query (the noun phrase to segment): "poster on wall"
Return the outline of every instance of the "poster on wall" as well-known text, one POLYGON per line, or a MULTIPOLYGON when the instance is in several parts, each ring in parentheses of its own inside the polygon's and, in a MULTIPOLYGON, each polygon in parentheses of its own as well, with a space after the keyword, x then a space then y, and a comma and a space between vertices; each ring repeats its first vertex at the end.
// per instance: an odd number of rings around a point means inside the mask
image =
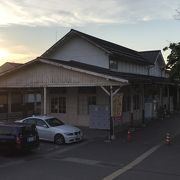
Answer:
POLYGON ((113 98, 113 113, 112 115, 114 123, 114 126, 120 125, 122 122, 122 109, 123 97, 123 93, 118 93, 120 94, 116 94, 113 98))
POLYGON ((110 123, 109 119, 110 115, 109 106, 97 105, 90 105, 89 108, 89 126, 90 128, 99 129, 110 129, 110 123))

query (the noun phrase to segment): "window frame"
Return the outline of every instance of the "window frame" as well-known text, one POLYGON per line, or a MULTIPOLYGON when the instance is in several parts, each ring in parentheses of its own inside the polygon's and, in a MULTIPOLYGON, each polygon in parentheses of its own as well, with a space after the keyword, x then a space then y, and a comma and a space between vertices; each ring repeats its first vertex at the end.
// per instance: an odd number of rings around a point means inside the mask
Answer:
POLYGON ((112 70, 118 70, 118 60, 110 59, 109 60, 109 69, 112 70))
POLYGON ((124 96, 123 97, 123 112, 129 112, 131 109, 131 96, 130 95, 126 95, 124 96))
POLYGON ((66 114, 67 112, 67 97, 63 95, 53 95, 52 97, 51 95, 50 102, 50 111, 51 113, 55 113, 66 114))
POLYGON ((134 96, 133 94, 133 110, 139 110, 140 108, 140 95, 139 94, 135 94, 134 96))
POLYGON ((85 95, 83 94, 79 94, 78 99, 78 104, 77 111, 78 115, 88 115, 89 113, 89 106, 92 105, 96 105, 97 103, 97 99, 96 95, 92 94, 85 95), (79 101, 82 99, 84 101, 79 101))

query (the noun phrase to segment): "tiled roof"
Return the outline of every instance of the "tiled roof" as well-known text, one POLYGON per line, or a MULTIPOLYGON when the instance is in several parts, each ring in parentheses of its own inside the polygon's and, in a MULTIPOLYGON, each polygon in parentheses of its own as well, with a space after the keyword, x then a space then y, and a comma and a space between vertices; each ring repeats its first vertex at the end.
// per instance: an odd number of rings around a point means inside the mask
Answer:
POLYGON ((48 56, 51 52, 55 51, 58 46, 64 44, 65 40, 75 36, 80 36, 80 37, 85 39, 91 43, 107 52, 110 56, 112 58, 118 59, 121 60, 130 61, 136 63, 140 63, 150 65, 148 64, 153 64, 150 62, 145 58, 137 51, 119 45, 93 36, 89 35, 73 29, 70 29, 72 30, 68 33, 61 39, 50 48, 43 54, 42 53, 41 57, 48 57, 48 56))
POLYGON ((93 72, 102 74, 107 75, 114 77, 121 78, 125 79, 132 83, 136 82, 150 83, 167 83, 168 81, 168 79, 166 78, 151 76, 138 74, 129 73, 125 73, 112 71, 109 69, 103 68, 96 66, 91 65, 71 60, 69 61, 58 60, 46 58, 41 58, 47 60, 49 60, 48 61, 60 64, 65 65, 76 68, 93 72))
POLYGON ((73 32, 78 34, 83 37, 87 38, 87 39, 101 47, 109 52, 110 52, 111 57, 120 58, 122 58, 122 56, 129 57, 127 58, 134 59, 136 61, 138 61, 142 63, 146 63, 147 61, 142 57, 141 56, 137 51, 121 46, 111 42, 100 39, 96 37, 92 36, 89 35, 75 30, 70 30, 73 32))
POLYGON ((163 66, 161 67, 165 66, 165 63, 163 58, 161 57, 163 56, 158 56, 162 53, 161 52, 160 50, 153 50, 151 51, 141 51, 140 54, 151 63, 154 64, 157 59, 158 61, 160 66, 163 66))
POLYGON ((7 62, 5 63, 4 64, 0 66, 0 73, 5 72, 9 70, 13 69, 22 65, 21 63, 7 62))
POLYGON ((156 50, 152 51, 143 51, 139 52, 143 57, 153 64, 154 64, 160 52, 160 50, 156 50))

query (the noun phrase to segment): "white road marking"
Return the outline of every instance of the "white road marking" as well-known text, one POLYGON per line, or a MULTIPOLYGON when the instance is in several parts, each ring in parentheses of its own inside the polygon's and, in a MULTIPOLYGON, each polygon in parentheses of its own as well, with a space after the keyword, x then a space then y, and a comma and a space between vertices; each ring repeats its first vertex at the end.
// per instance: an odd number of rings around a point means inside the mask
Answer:
POLYGON ((69 157, 61 159, 55 158, 55 160, 59 160, 63 161, 68 162, 72 163, 70 162, 77 163, 87 165, 100 167, 104 167, 109 168, 116 167, 118 166, 119 168, 119 164, 115 164, 107 162, 104 162, 96 160, 87 159, 75 157, 69 157))
POLYGON ((111 174, 103 178, 103 180, 112 180, 116 178, 127 171, 131 169, 135 166, 140 163, 149 156, 163 145, 163 143, 160 144, 155 146, 150 149, 141 155, 133 161, 131 162, 127 165, 120 169, 119 169, 111 174))
POLYGON ((95 165, 99 163, 99 161, 86 159, 79 158, 69 157, 70 158, 65 158, 61 160, 71 162, 78 163, 88 165, 95 165))

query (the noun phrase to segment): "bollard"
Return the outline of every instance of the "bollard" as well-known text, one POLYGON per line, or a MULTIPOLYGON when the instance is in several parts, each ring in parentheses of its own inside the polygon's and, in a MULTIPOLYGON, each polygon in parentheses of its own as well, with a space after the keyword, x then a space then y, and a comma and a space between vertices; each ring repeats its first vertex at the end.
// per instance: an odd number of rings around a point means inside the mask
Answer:
POLYGON ((165 143, 166 145, 170 145, 172 142, 171 143, 171 138, 170 133, 166 133, 165 143))
POLYGON ((128 130, 127 139, 128 142, 131 142, 132 140, 132 135, 130 130, 128 130))

